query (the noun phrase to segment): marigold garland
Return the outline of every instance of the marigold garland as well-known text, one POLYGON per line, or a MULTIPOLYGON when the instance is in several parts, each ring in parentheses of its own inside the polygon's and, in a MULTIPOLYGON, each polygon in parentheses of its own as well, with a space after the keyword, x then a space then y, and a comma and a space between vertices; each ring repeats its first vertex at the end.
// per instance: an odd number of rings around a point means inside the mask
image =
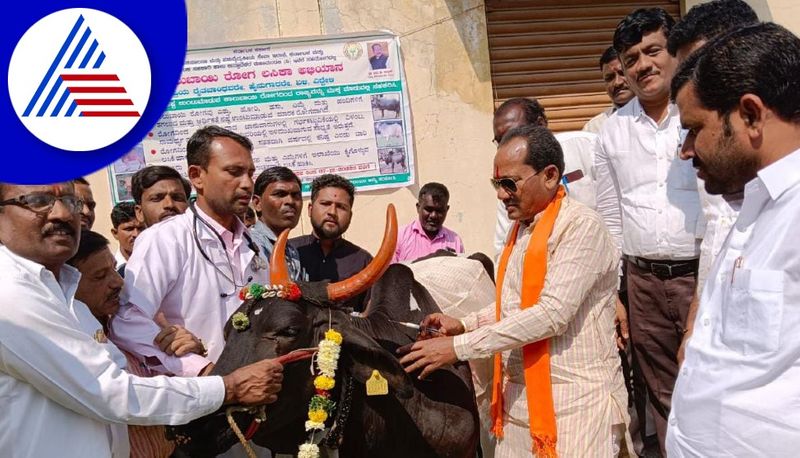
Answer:
POLYGON ((335 374, 341 349, 342 335, 334 329, 329 329, 325 334, 324 339, 319 343, 316 363, 318 375, 314 378, 314 385, 316 389, 316 393, 309 402, 308 419, 305 423, 306 430, 312 432, 308 442, 300 445, 298 458, 318 458, 320 453, 317 445, 313 443, 313 435, 316 430, 324 430, 326 421, 333 413, 335 409, 335 403, 330 400, 330 391, 335 385, 335 374))

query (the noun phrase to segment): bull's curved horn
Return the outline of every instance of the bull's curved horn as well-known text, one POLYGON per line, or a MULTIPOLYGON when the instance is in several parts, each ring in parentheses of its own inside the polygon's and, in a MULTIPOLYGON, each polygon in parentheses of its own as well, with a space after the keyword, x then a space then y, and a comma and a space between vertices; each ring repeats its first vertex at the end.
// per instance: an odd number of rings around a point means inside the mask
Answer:
POLYGON ((361 271, 355 275, 347 279, 335 283, 331 283, 327 286, 328 298, 332 301, 342 301, 354 296, 366 290, 385 272, 389 265, 394 254, 397 241, 397 221, 395 209, 393 205, 389 204, 387 208, 385 232, 381 246, 378 252, 371 262, 361 271))
POLYGON ((285 285, 291 283, 285 258, 285 251, 290 229, 285 229, 278 237, 273 249, 270 259, 270 283, 273 285, 285 285))

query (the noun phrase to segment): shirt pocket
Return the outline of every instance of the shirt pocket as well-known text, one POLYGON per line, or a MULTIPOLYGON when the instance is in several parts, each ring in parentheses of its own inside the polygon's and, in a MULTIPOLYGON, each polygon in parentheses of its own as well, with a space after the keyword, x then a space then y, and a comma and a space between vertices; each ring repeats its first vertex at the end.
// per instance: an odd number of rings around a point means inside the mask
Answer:
POLYGON ((784 271, 778 270, 734 269, 732 282, 727 294, 723 310, 722 342, 730 348, 743 354, 753 354, 773 352, 779 348, 780 332, 783 314, 784 292, 784 271))

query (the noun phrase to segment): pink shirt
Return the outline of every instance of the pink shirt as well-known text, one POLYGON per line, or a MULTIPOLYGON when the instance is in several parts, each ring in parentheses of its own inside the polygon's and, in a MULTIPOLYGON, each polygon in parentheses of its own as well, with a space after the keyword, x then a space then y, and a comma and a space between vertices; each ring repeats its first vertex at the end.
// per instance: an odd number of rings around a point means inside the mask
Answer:
POLYGON ((432 239, 429 238, 420 224, 419 219, 415 219, 413 222, 401 228, 398 235, 396 252, 391 262, 399 262, 409 260, 414 260, 435 252, 441 249, 460 253, 464 252, 463 244, 459 236, 453 231, 443 226, 437 235, 432 239))

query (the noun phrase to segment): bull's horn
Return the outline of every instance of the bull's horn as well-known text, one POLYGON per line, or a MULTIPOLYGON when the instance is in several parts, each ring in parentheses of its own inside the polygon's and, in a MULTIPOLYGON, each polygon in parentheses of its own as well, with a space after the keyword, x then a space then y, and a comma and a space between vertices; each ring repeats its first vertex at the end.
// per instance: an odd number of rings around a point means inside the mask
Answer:
POLYGON ((285 258, 285 251, 290 229, 285 229, 278 237, 273 249, 270 260, 270 283, 273 285, 285 285, 291 283, 285 258))
POLYGON ((328 298, 332 301, 342 301, 350 298, 366 290, 385 272, 389 265, 394 254, 397 241, 397 221, 395 209, 393 205, 389 204, 387 208, 386 217, 386 225, 383 240, 380 248, 373 260, 361 271, 355 275, 347 279, 335 283, 331 283, 327 286, 328 298))

